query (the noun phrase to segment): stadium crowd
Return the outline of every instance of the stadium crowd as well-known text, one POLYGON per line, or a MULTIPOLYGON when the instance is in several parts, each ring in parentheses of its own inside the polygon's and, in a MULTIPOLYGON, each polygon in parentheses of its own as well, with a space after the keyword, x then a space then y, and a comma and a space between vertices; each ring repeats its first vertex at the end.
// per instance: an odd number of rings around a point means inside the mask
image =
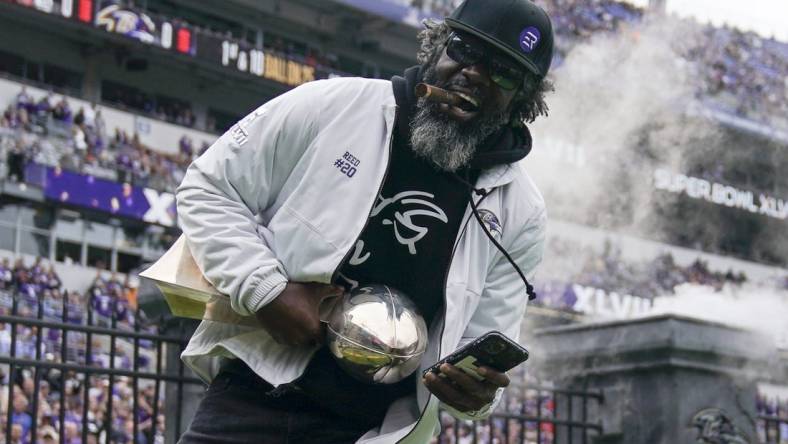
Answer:
MULTIPOLYGON (((668 18, 694 31, 685 34, 689 39, 676 39, 676 51, 692 64, 697 77, 696 94, 707 106, 771 126, 788 129, 788 44, 732 28, 700 24, 689 19, 681 22, 676 18, 668 18)), ((573 47, 600 32, 625 32, 637 36, 637 24, 644 19, 645 11, 628 3, 611 0, 582 1, 578 0, 541 0, 554 21, 558 51, 557 60, 558 65, 573 47)))
POLYGON ((551 275, 563 274, 565 279, 569 282, 601 289, 646 297, 654 297, 673 293, 677 286, 687 283, 708 286, 720 291, 725 284, 739 285, 747 281, 747 276, 742 272, 735 273, 731 270, 724 272, 710 270, 708 264, 699 258, 688 266, 678 266, 670 253, 661 254, 648 261, 634 262, 623 259, 621 249, 609 242, 605 243, 601 251, 588 246, 584 246, 568 240, 553 237, 548 244, 546 256, 556 259, 559 263, 551 266, 551 270, 544 272, 551 275))
MULTIPOLYGON (((553 237, 548 242, 545 262, 540 270, 540 282, 537 289, 539 297, 534 303, 542 306, 558 309, 572 309, 576 295, 570 289, 575 285, 594 288, 610 293, 626 294, 649 299, 674 294, 677 287, 683 284, 703 285, 718 291, 727 285, 740 285, 749 281, 745 273, 728 270, 724 272, 712 270, 707 262, 699 258, 690 264, 683 266, 676 263, 672 255, 667 252, 656 256, 650 260, 634 261, 623 259, 621 250, 607 241, 601 250, 566 239, 553 237)), ((761 284, 782 288, 785 282, 765 282, 761 284)))
MULTIPOLYGON (((788 128, 788 69, 788 44, 759 36, 754 33, 727 27, 717 27, 671 17, 679 25, 689 28, 692 32, 686 33, 687 39, 677 40, 676 51, 692 64, 697 77, 696 94, 707 106, 769 125, 781 128, 788 128)), ((577 0, 541 0, 541 4, 547 9, 554 22, 558 52, 555 62, 558 66, 573 47, 598 33, 626 32, 636 38, 638 23, 645 19, 645 11, 625 2, 610 0, 581 1, 577 0)))
POLYGON ((705 26, 694 45, 688 49, 686 55, 699 69, 698 73, 702 80, 701 87, 698 92, 699 97, 709 99, 708 105, 776 127, 784 129, 788 128, 788 75, 788 44, 762 38, 751 32, 744 32, 734 29, 705 26))
POLYGON ((110 134, 99 107, 80 108, 74 112, 64 96, 57 100, 52 93, 35 102, 23 85, 13 104, 9 104, 0 118, 1 149, 5 152, 12 180, 23 180, 24 166, 28 160, 49 166, 56 166, 138 186, 173 191, 180 182, 187 167, 195 156, 207 149, 207 143, 197 148, 192 139, 185 135, 179 140, 178 155, 168 155, 144 145, 136 134, 131 135, 117 128, 110 134))
MULTIPOLYGON (((94 375, 88 377, 72 370, 42 369, 37 372, 25 367, 17 367, 12 378, 9 366, 1 365, 0 373, 0 440, 5 436, 6 418, 11 413, 11 434, 18 444, 59 442, 59 433, 64 433, 66 444, 82 443, 83 426, 89 442, 133 443, 134 417, 134 383, 129 377, 117 376, 111 386, 108 376, 94 375), (34 413, 36 417, 36 437, 30 436, 34 413), (107 409, 112 402, 112 418, 108 418, 107 409)), ((36 318, 46 321, 62 321, 69 324, 102 326, 128 330, 135 329, 135 322, 141 322, 137 329, 151 332, 152 326, 142 326, 144 319, 136 309, 136 291, 127 278, 122 282, 114 274, 108 277, 99 273, 86 293, 64 289, 60 279, 52 266, 46 266, 40 258, 28 267, 20 258, 12 264, 6 257, 0 264, 0 314, 36 318)), ((134 369, 132 342, 120 338, 116 339, 114 358, 112 363, 110 339, 103 335, 93 334, 89 348, 86 333, 72 331, 67 334, 63 351, 63 330, 17 325, 15 334, 10 324, 0 322, 0 355, 54 363, 64 362, 101 368, 134 369)), ((137 386, 137 402, 138 442, 150 444, 162 442, 164 418, 160 413, 154 421, 154 403, 159 402, 158 411, 163 412, 161 396, 156 402, 156 386, 148 382, 137 386)), ((151 341, 140 340, 136 369, 148 372, 155 372, 155 355, 151 341)))

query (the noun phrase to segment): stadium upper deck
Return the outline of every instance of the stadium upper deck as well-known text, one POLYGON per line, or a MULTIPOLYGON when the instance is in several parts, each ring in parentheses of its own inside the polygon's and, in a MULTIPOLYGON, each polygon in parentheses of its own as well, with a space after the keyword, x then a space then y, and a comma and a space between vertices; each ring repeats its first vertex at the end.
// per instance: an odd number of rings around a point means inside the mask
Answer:
MULTIPOLYGON (((191 2, 179 0, 149 0, 133 4, 124 1, 62 0, 43 2, 2 0, 0 6, 8 9, 7 17, 39 28, 34 34, 7 22, 8 42, 0 47, 0 68, 20 76, 77 90, 89 99, 113 102, 188 126, 221 131, 255 105, 304 81, 338 75, 356 75, 387 78, 413 62, 416 45, 414 37, 420 19, 443 16, 457 1, 443 0, 340 0, 328 2, 314 0, 249 2, 244 0, 191 2), (55 44, 45 38, 53 33, 65 38, 55 44), (22 54, 15 50, 23 41, 30 50, 22 54)), ((735 30, 691 24, 694 29, 676 50, 695 66, 699 81, 695 94, 702 98, 709 112, 730 124, 788 140, 786 80, 788 45, 735 30)), ((648 13, 629 4, 612 0, 594 1, 540 0, 554 19, 558 46, 554 67, 559 67, 573 47, 600 33, 638 33, 637 26, 648 13)))
POLYGON ((47 3, 0 0, 5 39, 0 45, 0 71, 75 93, 89 100, 111 103, 179 124, 212 131, 223 131, 242 115, 268 99, 306 81, 340 75, 387 77, 413 62, 416 50, 415 29, 343 6, 329 7, 323 2, 201 2, 149 1, 141 9, 124 2, 62 0, 47 3))
MULTIPOLYGON (((412 62, 417 20, 435 15, 450 2, 422 2, 419 9, 406 2, 337 1, 250 2, 237 0, 222 2, 223 9, 210 2, 150 0, 134 6, 124 1, 60 0, 51 2, 0 1, 0 23, 7 37, 0 42, 0 69, 8 78, 68 92, 73 115, 81 108, 92 115, 93 101, 102 103, 106 133, 101 138, 91 137, 87 127, 57 140, 47 134, 43 144, 29 138, 22 150, 33 147, 30 158, 47 158, 41 147, 64 147, 85 155, 61 157, 64 149, 55 149, 49 162, 97 177, 171 192, 184 168, 179 160, 185 133, 195 154, 215 137, 210 133, 178 130, 179 126, 222 132, 240 116, 266 100, 302 82, 333 75, 389 76, 412 62), (116 152, 103 148, 119 146, 118 141, 138 139, 143 148, 116 152)), ((751 223, 778 231, 785 218, 784 181, 779 179, 780 138, 767 136, 765 140, 734 131, 718 147, 725 154, 689 162, 686 171, 666 171, 664 166, 654 166, 655 193, 692 194, 695 191, 677 188, 676 180, 713 183, 741 192, 730 198, 740 203, 734 210, 721 198, 689 204, 678 199, 670 200, 661 211, 665 219, 685 220, 687 207, 721 212, 718 221, 726 221, 726 228, 751 223), (759 215, 759 194, 775 201, 764 207, 774 220, 759 215), (737 161, 734 146, 743 145, 747 162, 737 161), (735 199, 750 193, 750 203, 735 199)), ((575 46, 597 34, 624 33, 636 37, 637 25, 645 12, 611 0, 593 2, 543 0, 554 18, 561 45, 555 62, 559 74, 566 57, 575 46)), ((774 63, 782 45, 731 30, 703 30, 701 39, 681 48, 687 57, 699 56, 698 47, 718 48, 708 56, 731 54, 732 48, 748 45, 762 49, 734 54, 749 54, 740 65, 729 57, 724 64, 712 69, 764 70, 774 63), (738 35, 734 40, 717 39, 710 43, 705 38, 738 35)), ((752 245, 752 238, 744 236, 734 240, 705 239, 703 224, 694 224, 692 236, 668 236, 662 240, 782 264, 779 253, 756 254, 741 245, 752 245)), ((707 83, 696 93, 720 110, 720 103, 733 102, 741 91, 754 91, 750 86, 725 87, 731 81, 724 75, 721 85, 709 88, 707 83)), ((3 106, 13 106, 7 111, 6 126, 19 125, 19 91, 13 82, 1 83, 3 106)), ((35 94, 35 104, 22 106, 32 121, 37 106, 54 106, 61 99, 35 94)), ((592 225, 599 219, 577 218, 561 211, 560 199, 550 195, 554 216, 592 225)), ((763 101, 763 106, 785 107, 772 81, 762 92, 770 92, 771 101, 763 101)), ((545 151, 560 153, 566 151, 549 139, 536 156, 545 151)), ((756 101, 729 114, 742 120, 756 101)), ((622 207, 610 201, 600 211, 620 211, 622 207)), ((632 173, 623 182, 605 184, 612 187, 633 181, 632 173)), ((726 229, 730 233, 763 231, 726 229)), ((770 250, 768 242, 757 248, 770 250)))

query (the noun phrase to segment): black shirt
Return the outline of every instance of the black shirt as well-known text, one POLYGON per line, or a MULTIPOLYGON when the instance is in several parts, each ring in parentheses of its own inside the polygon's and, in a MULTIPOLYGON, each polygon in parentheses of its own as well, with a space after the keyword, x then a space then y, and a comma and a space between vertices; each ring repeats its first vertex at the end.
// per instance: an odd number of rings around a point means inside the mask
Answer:
MULTIPOLYGON (((409 123, 414 104, 408 100, 405 83, 394 81, 398 111, 387 174, 367 224, 356 243, 354 250, 340 269, 337 283, 353 288, 367 284, 384 284, 400 290, 417 305, 428 326, 443 307, 446 278, 455 243, 469 200, 470 192, 467 186, 452 173, 440 171, 427 160, 416 155, 409 144, 409 123)), ((358 381, 341 370, 331 356, 326 347, 319 350, 297 384, 316 400, 335 412, 356 417, 374 424, 381 422, 389 405, 395 400, 416 390, 416 373, 395 384, 370 384, 358 381)), ((479 173, 469 172, 472 181, 479 173)))
POLYGON ((439 171, 425 160, 416 156, 408 142, 395 135, 388 173, 367 224, 360 237, 351 256, 340 269, 338 282, 352 288, 369 284, 384 284, 398 289, 413 300, 429 325, 442 305, 446 280, 454 245, 469 199, 469 190, 451 173, 439 171))

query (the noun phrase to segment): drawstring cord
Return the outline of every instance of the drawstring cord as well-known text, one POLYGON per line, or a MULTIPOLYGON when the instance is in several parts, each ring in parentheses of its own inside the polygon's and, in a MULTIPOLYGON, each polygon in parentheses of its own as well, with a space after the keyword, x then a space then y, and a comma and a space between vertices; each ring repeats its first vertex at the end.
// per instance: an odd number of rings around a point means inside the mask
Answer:
POLYGON ((465 180, 456 173, 452 175, 465 184, 472 193, 470 199, 470 203, 473 215, 487 237, 504 256, 516 271, 526 286, 526 292, 530 300, 536 299, 536 294, 533 287, 529 282, 520 268, 511 257, 509 253, 505 249, 494 237, 489 231, 483 221, 478 211, 478 205, 489 195, 489 191, 483 188, 479 189, 475 188, 469 181, 469 170, 465 169, 465 180), (473 194, 480 196, 478 202, 474 202, 473 194))

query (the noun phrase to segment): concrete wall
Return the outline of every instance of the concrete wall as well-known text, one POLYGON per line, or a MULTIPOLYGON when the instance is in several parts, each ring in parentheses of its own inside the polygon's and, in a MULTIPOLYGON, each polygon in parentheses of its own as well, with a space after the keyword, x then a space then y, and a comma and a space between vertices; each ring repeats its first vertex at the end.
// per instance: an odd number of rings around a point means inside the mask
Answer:
POLYGON ((539 357, 539 370, 548 375, 561 387, 602 390, 605 401, 589 420, 603 424, 604 434, 596 442, 614 444, 679 444, 701 442, 756 442, 756 396, 758 382, 769 381, 785 384, 788 363, 778 352, 772 339, 755 332, 688 318, 661 316, 633 321, 554 327, 538 331, 532 354, 539 357), (697 441, 702 434, 711 432, 700 427, 705 421, 718 421, 729 434, 745 440, 697 441), (712 419, 720 411, 726 419, 712 419))

